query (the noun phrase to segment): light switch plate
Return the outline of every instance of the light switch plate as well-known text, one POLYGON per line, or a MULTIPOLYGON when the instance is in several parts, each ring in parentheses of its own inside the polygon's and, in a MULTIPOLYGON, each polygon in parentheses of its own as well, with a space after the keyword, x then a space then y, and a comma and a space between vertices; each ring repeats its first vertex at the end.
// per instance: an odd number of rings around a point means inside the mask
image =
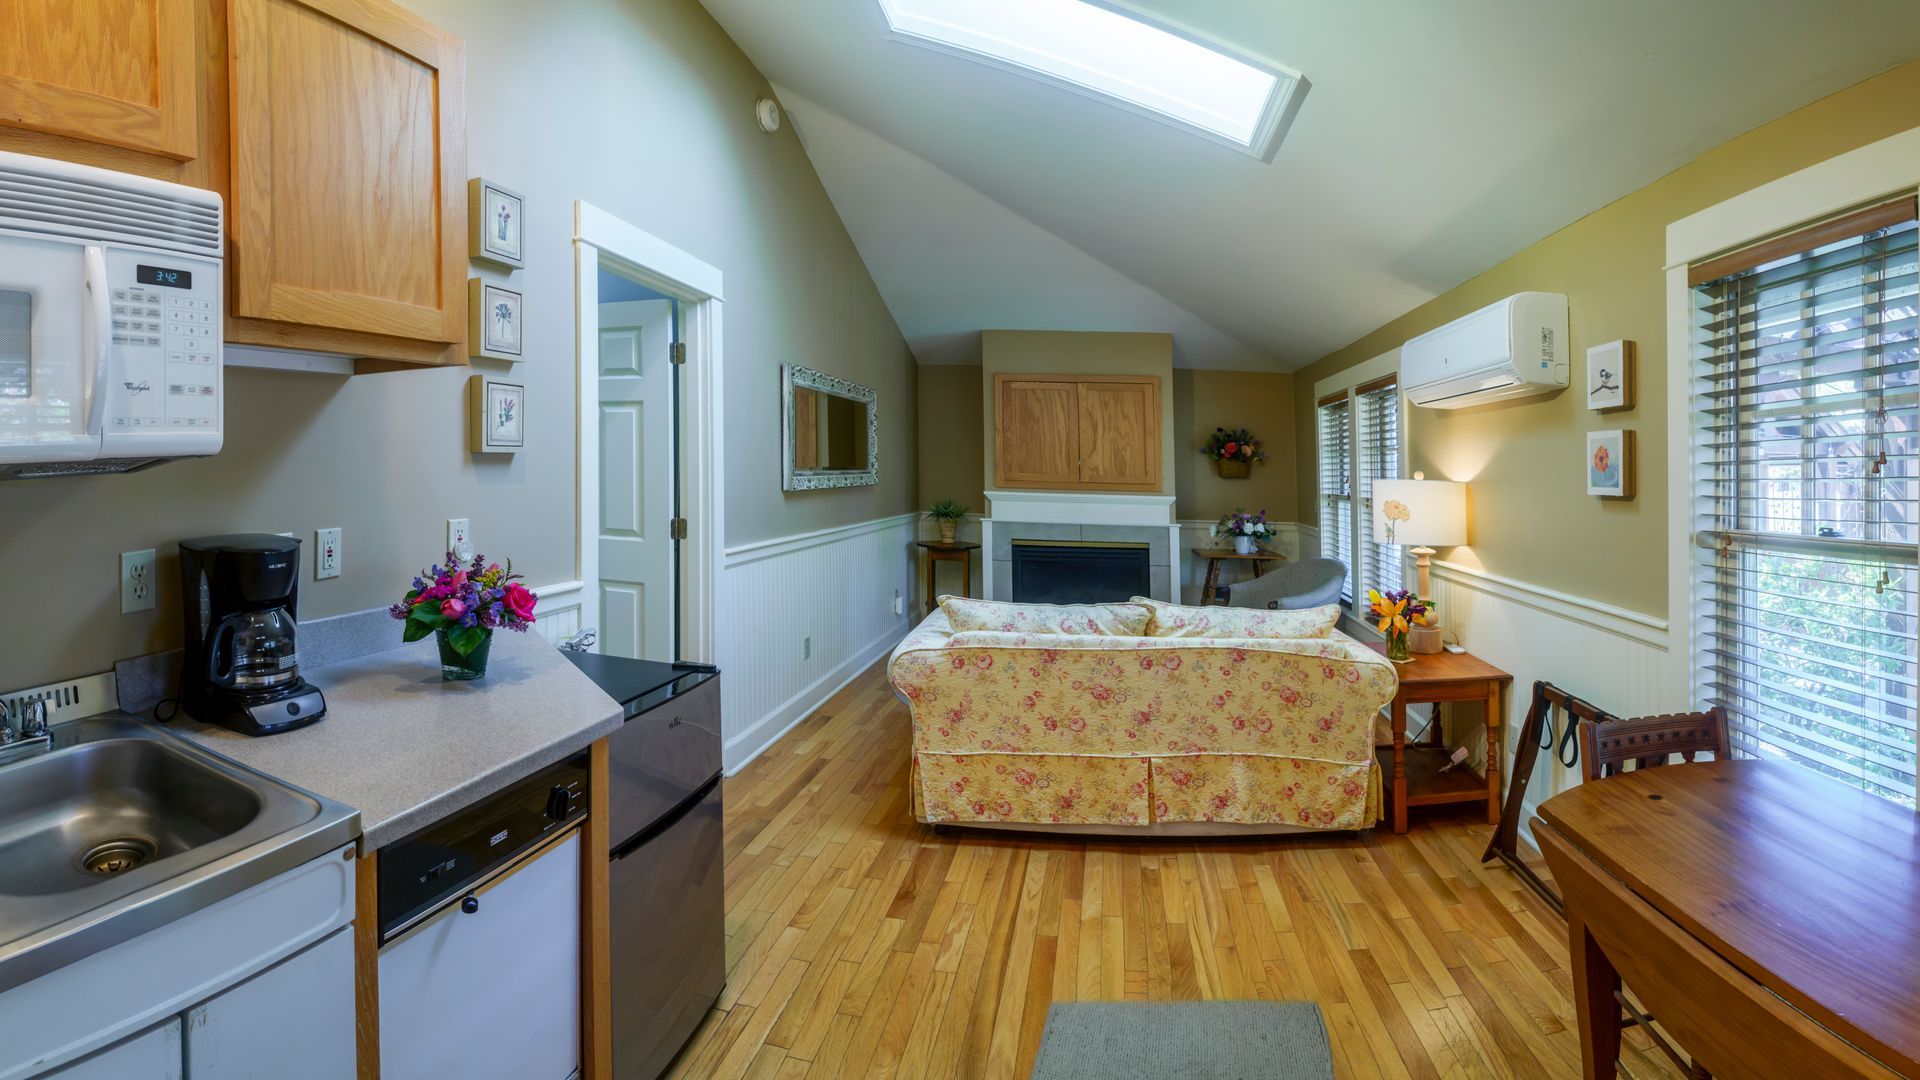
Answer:
POLYGON ((120 558, 121 612, 125 614, 154 609, 156 605, 155 561, 157 555, 152 548, 138 551, 122 552, 120 558))
POLYGON ((337 527, 315 530, 314 568, 316 580, 339 577, 341 573, 342 549, 342 530, 337 527))

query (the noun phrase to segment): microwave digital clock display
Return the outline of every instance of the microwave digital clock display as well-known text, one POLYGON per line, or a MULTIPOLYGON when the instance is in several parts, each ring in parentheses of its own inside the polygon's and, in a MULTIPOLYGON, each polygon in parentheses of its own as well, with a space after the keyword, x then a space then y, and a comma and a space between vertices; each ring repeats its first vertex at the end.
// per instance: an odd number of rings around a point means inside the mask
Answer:
POLYGON ((190 271, 146 265, 136 265, 136 280, 141 284, 183 289, 192 289, 192 275, 190 271))

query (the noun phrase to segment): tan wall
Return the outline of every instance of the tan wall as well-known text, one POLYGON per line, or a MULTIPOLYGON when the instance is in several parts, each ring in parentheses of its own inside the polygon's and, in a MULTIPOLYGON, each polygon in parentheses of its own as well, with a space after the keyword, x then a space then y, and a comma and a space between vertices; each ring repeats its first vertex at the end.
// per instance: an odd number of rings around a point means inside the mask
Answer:
POLYGON ((1471 547, 1440 554, 1502 575, 1655 615, 1666 614, 1667 422, 1664 273, 1666 225, 1778 177, 1920 124, 1920 62, 1914 62, 1845 90, 1722 144, 1673 173, 1601 209, 1297 373, 1298 487, 1301 519, 1312 522, 1315 497, 1313 404, 1314 382, 1395 347, 1403 341, 1520 290, 1543 290, 1568 294, 1573 386, 1558 397, 1456 412, 1413 408, 1409 428, 1412 466, 1434 477, 1470 481, 1471 547), (1632 428, 1638 441, 1638 497, 1629 503, 1586 496, 1582 476, 1585 431, 1632 428), (1639 346, 1638 406, 1630 411, 1598 415, 1584 408, 1585 349, 1623 337, 1639 346))
POLYGON ((983 399, 981 395, 982 367, 975 365, 922 365, 918 373, 917 454, 919 499, 922 507, 948 497, 969 506, 974 513, 985 514, 981 448, 986 428, 982 420, 983 399))
POLYGON ((914 363, 791 128, 762 135, 750 108, 768 84, 695 0, 580 0, 541 7, 537 19, 511 0, 407 0, 414 9, 468 42, 468 174, 492 177, 526 194, 528 265, 510 279, 526 295, 528 360, 511 369, 528 384, 528 449, 504 461, 477 462, 465 449, 465 368, 346 378, 228 369, 227 442, 220 456, 126 477, 22 482, 0 487, 0 564, 12 614, 0 632, 0 689, 103 670, 117 659, 178 644, 177 539, 234 530, 294 532, 310 544, 315 527, 343 527, 343 576, 301 583, 303 617, 359 610, 394 601, 411 573, 442 550, 446 517, 468 516, 480 549, 513 559, 536 585, 574 577, 574 461, 573 200, 587 200, 716 266, 725 276, 727 542, 738 543, 904 512, 915 504, 914 363), (876 387, 881 428, 880 487, 781 495, 778 452, 780 363, 793 361, 876 387), (118 552, 151 547, 160 551, 160 608, 153 613, 118 614, 118 552))
POLYGON ((990 485, 995 470, 993 376, 1000 373, 1059 374, 1154 375, 1161 379, 1162 494, 1174 494, 1175 450, 1172 381, 1172 335, 1145 332, 983 331, 981 385, 983 478, 990 485))
POLYGON ((1174 470, 1177 516, 1183 519, 1213 519, 1237 509, 1266 510, 1271 521, 1296 521, 1295 422, 1295 377, 1289 373, 1200 370, 1178 370, 1173 373, 1174 401, 1174 470), (1231 480, 1219 478, 1214 463, 1197 452, 1217 426, 1233 430, 1244 426, 1263 446, 1268 462, 1252 465, 1248 478, 1231 480))

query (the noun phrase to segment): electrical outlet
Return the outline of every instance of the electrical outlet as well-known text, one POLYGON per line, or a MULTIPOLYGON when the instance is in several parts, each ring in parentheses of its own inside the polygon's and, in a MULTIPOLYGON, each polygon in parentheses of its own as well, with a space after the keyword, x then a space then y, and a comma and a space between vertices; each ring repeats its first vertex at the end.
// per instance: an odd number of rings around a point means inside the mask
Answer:
POLYGON ((803 638, 803 660, 810 659, 812 650, 811 636, 807 636, 803 638))
POLYGON ((471 548, 470 527, 468 518, 449 518, 447 522, 447 550, 459 553, 463 553, 471 548))
POLYGON ((121 612, 125 614, 154 609, 156 605, 155 553, 153 549, 121 553, 120 583, 121 587, 121 612))
POLYGON ((905 612, 903 599, 900 590, 896 589, 893 595, 893 612, 896 616, 903 615, 905 612))
POLYGON ((342 530, 337 527, 315 530, 314 566, 316 580, 334 578, 341 575, 342 545, 342 530))

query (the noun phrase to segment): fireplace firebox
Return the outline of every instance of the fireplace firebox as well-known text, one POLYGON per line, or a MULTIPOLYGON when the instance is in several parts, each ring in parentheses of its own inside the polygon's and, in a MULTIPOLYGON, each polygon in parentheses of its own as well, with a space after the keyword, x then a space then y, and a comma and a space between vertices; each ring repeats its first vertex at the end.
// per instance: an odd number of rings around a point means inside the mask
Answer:
POLYGON ((1011 591, 1014 602, 1059 604, 1121 602, 1151 591, 1148 545, 1059 541, 1014 541, 1011 545, 1011 591))

